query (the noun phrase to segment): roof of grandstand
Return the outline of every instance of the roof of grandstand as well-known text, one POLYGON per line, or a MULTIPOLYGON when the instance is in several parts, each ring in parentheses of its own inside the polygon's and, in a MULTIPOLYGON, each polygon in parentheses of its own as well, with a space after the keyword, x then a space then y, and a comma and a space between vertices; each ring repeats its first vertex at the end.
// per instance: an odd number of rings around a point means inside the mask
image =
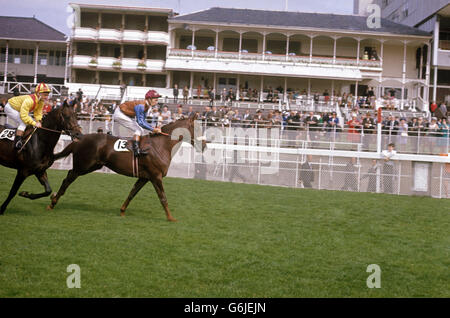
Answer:
POLYGON ((300 12, 278 11, 226 8, 214 7, 209 9, 190 14, 183 15, 168 19, 172 22, 188 22, 229 24, 269 26, 276 27, 290 27, 350 31, 357 32, 385 33, 418 36, 431 36, 427 32, 411 27, 390 21, 386 19, 381 19, 381 27, 377 29, 368 27, 367 17, 362 16, 333 14, 300 12))
POLYGON ((13 39, 36 40, 56 42, 66 42, 65 34, 57 30, 42 22, 34 17, 22 17, 0 16, 0 38, 5 39, 13 39))

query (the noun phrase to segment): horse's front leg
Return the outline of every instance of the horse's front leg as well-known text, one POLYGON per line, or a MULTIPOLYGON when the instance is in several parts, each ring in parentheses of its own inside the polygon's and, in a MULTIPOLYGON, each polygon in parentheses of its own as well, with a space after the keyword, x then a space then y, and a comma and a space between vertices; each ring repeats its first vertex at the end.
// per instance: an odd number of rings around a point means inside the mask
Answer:
POLYGON ((121 216, 125 216, 125 212, 127 207, 131 201, 134 197, 140 190, 148 181, 147 179, 143 179, 141 178, 137 180, 125 202, 123 204, 120 210, 121 212, 121 216))
POLYGON ((173 218, 169 209, 167 199, 164 190, 162 182, 162 177, 160 176, 153 180, 152 179, 152 183, 157 193, 161 203, 166 213, 167 220, 170 221, 175 222, 178 221, 174 218, 173 218))
POLYGON ((28 175, 23 172, 24 171, 18 170, 17 173, 16 177, 13 184, 9 194, 7 198, 4 202, 0 208, 0 215, 2 215, 5 211, 9 203, 16 194, 18 190, 28 175))
POLYGON ((45 170, 44 172, 36 173, 35 176, 44 187, 45 188, 45 192, 38 194, 28 193, 30 192, 24 191, 20 192, 19 195, 20 196, 34 200, 40 198, 45 197, 50 195, 52 190, 49 184, 47 174, 45 170))

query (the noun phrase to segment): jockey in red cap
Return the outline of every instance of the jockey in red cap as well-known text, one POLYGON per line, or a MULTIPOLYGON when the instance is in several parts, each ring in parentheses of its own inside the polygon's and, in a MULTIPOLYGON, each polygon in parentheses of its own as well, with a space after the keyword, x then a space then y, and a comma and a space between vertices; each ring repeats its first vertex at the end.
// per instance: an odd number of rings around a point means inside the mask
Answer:
POLYGON ((147 153, 140 149, 140 138, 144 132, 144 129, 149 130, 154 133, 159 133, 161 132, 160 128, 150 126, 146 121, 146 114, 148 109, 156 105, 160 96, 155 90, 149 90, 145 96, 145 100, 128 101, 118 106, 115 111, 113 119, 123 126, 133 131, 134 131, 133 150, 135 156, 144 155, 147 153))

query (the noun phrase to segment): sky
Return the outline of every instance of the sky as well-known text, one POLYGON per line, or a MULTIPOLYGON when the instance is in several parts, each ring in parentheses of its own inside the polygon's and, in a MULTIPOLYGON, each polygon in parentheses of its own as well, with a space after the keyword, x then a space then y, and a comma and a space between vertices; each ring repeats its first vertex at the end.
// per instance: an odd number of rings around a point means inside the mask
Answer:
MULTIPOLYGON (((276 10, 285 10, 286 0, 89 0, 22 0, 18 1, 4 0, 0 0, 0 16, 8 16, 35 17, 45 23, 67 35, 71 33, 67 22, 71 11, 68 11, 68 3, 74 3, 105 4, 125 6, 160 7, 173 9, 176 12, 183 14, 204 10, 213 7, 244 8, 251 9, 276 10)), ((316 12, 342 14, 352 14, 353 10, 353 0, 287 0, 288 6, 288 11, 316 12)))

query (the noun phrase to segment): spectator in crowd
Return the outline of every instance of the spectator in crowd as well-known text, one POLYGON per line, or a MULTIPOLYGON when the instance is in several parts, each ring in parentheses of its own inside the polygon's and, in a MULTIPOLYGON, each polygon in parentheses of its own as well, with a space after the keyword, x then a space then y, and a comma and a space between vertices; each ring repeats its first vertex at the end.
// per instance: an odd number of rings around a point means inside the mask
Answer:
POLYGON ((198 99, 202 98, 202 93, 201 95, 202 90, 202 86, 200 85, 198 85, 197 90, 197 97, 198 99))
POLYGON ((402 151, 407 142, 408 132, 408 125, 405 118, 401 118, 398 131, 399 136, 398 137, 398 143, 401 151, 402 151))
POLYGON ((232 101, 236 100, 235 99, 235 95, 232 88, 230 87, 227 94, 226 99, 229 103, 230 106, 232 106, 232 101))
POLYGON ((368 170, 366 174, 364 174, 361 178, 362 181, 366 178, 368 178, 367 192, 376 192, 377 190, 377 174, 380 167, 376 160, 374 159, 371 166, 368 170))
POLYGON ((399 122, 397 121, 395 116, 391 115, 389 115, 388 120, 384 122, 383 127, 384 125, 383 130, 385 130, 385 133, 392 135, 397 135, 398 128, 399 126, 399 122))
POLYGON ((301 165, 300 178, 299 178, 302 183, 304 188, 312 188, 312 182, 314 182, 314 172, 310 163, 311 159, 311 156, 308 156, 308 159, 301 165))
POLYGON ((193 107, 191 106, 190 105, 186 114, 187 117, 190 117, 195 115, 195 112, 193 111, 193 107))
POLYGON ((103 134, 104 132, 102 128, 98 128, 97 131, 98 134, 103 134))
POLYGON ((209 101, 209 105, 212 106, 213 106, 215 98, 215 93, 213 89, 214 88, 209 87, 208 91, 209 101))
POLYGON ((394 166, 394 162, 392 158, 396 155, 395 146, 395 144, 391 143, 388 145, 388 149, 383 151, 382 154, 384 160, 383 171, 383 182, 384 192, 389 193, 393 193, 394 166))
POLYGON ((367 112, 362 122, 362 126, 364 131, 364 134, 371 134, 375 133, 375 129, 376 127, 375 122, 373 118, 371 118, 371 113, 369 112, 367 112))
POLYGON ((309 117, 308 115, 305 119, 305 123, 307 127, 307 129, 311 129, 312 131, 317 130, 318 126, 318 120, 316 116, 315 116, 313 112, 309 112, 309 117))
POLYGON ((244 128, 249 128, 251 127, 250 124, 253 119, 253 114, 252 116, 249 109, 246 109, 246 110, 243 116, 244 128))
POLYGON ((261 110, 259 108, 256 112, 256 114, 253 119, 253 123, 259 127, 262 127, 266 119, 265 118, 263 115, 261 110))
POLYGON ((162 120, 161 124, 162 126, 166 125, 171 122, 172 122, 172 113, 167 106, 164 106, 162 111, 161 114, 162 120))
POLYGON ((188 103, 189 92, 189 88, 186 86, 184 86, 182 94, 183 94, 183 103, 186 104, 188 103))
POLYGON ((347 122, 348 130, 347 139, 350 143, 359 142, 360 139, 359 134, 359 129, 361 125, 357 118, 357 116, 356 114, 352 114, 352 119, 347 122))
POLYGON ((447 107, 445 103, 443 102, 442 102, 439 107, 439 111, 436 110, 436 117, 441 119, 443 118, 447 118, 447 107))
POLYGON ((432 117, 431 122, 428 126, 428 136, 433 137, 437 137, 440 135, 439 132, 439 126, 437 122, 437 118, 436 117, 432 117))
POLYGON ((430 106, 430 111, 433 116, 435 112, 438 108, 438 106, 436 102, 436 101, 433 100, 433 101, 430 106))
POLYGON ((150 125, 153 127, 159 127, 160 125, 159 126, 160 119, 160 115, 159 111, 157 107, 154 107, 149 117, 150 117, 150 125))
POLYGON ((345 191, 347 190, 354 191, 358 191, 357 186, 358 182, 357 181, 357 167, 355 166, 356 162, 356 158, 352 156, 347 164, 344 169, 345 176, 344 180, 344 184, 342 188, 340 189, 345 191))
POLYGON ((329 129, 338 131, 339 129, 339 118, 337 116, 336 112, 334 112, 333 111, 332 116, 328 121, 328 125, 329 129))
POLYGON ((439 132, 441 137, 442 138, 438 140, 438 146, 447 146, 447 144, 449 136, 450 127, 448 123, 446 118, 443 118, 441 122, 439 124, 439 132))
POLYGON ((324 98, 325 102, 328 102, 330 98, 329 94, 327 89, 325 89, 325 91, 323 93, 324 98))
POLYGON ((83 92, 80 87, 79 89, 76 93, 77 97, 77 102, 80 102, 81 103, 83 99, 83 92))
POLYGON ((178 97, 179 93, 178 84, 174 84, 173 93, 174 103, 177 104, 178 102, 178 97))
POLYGON ((178 119, 184 118, 183 108, 182 105, 178 105, 177 107, 177 111, 174 117, 175 117, 175 120, 180 120, 178 119))
POLYGON ((240 113, 239 114, 239 109, 235 109, 234 112, 234 114, 232 118, 232 122, 236 124, 238 124, 239 127, 242 120, 242 117, 240 113))
POLYGON ((287 130, 295 130, 299 128, 300 128, 300 117, 297 111, 292 110, 289 115, 287 119, 287 130))

